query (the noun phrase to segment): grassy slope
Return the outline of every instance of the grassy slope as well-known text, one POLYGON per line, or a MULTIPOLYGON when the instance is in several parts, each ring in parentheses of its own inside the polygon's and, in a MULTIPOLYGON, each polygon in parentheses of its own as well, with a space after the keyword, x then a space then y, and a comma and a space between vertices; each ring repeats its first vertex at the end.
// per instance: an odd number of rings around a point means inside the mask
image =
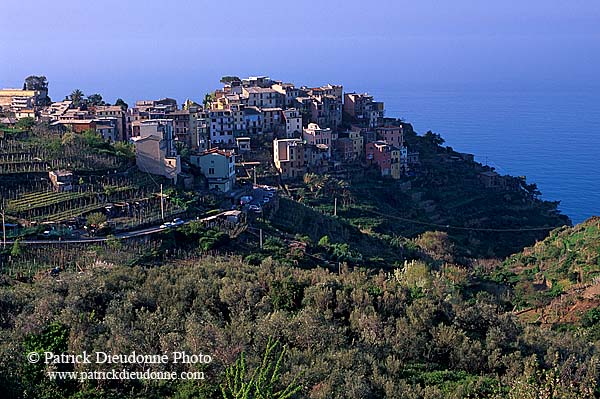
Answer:
POLYGON ((352 249, 361 253, 365 260, 383 266, 391 266, 393 262, 402 260, 402 255, 398 250, 393 248, 385 241, 372 235, 366 234, 342 219, 322 214, 310 208, 289 199, 282 198, 277 212, 271 223, 274 227, 288 233, 308 236, 315 244, 322 236, 328 236, 332 242, 347 242, 352 249))
POLYGON ((580 313, 600 303, 600 285, 598 279, 600 275, 600 217, 594 217, 572 228, 566 227, 554 230, 547 238, 506 259, 501 269, 493 276, 496 281, 510 284, 514 288, 515 304, 521 308, 536 307, 546 307, 545 314, 554 313, 552 321, 573 321, 578 319, 580 313))

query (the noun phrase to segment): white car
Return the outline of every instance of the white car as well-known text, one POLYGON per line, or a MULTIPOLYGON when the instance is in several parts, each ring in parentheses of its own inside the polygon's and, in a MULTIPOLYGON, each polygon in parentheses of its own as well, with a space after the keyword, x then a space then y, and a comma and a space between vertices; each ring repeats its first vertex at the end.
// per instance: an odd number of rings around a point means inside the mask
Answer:
POLYGON ((179 218, 175 218, 171 224, 172 227, 179 226, 184 224, 184 222, 183 220, 179 218))
POLYGON ((250 205, 249 205, 248 209, 254 212, 259 213, 262 211, 261 207, 257 205, 252 204, 250 205))
POLYGON ((171 227, 174 225, 170 222, 167 222, 161 225, 160 226, 161 229, 166 229, 171 227))
POLYGON ((264 204, 265 202, 265 204, 270 202, 270 198, 268 196, 265 196, 265 198, 264 196, 262 200, 264 204))

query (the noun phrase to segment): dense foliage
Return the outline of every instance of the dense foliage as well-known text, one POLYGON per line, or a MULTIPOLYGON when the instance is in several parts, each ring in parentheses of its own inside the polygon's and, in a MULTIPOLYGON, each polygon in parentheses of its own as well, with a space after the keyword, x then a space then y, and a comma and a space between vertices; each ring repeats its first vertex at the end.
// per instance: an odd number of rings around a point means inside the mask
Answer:
MULTIPOLYGON (((247 387, 256 370, 277 368, 279 385, 271 390, 279 393, 296 380, 301 389, 294 397, 327 398, 398 398, 531 397, 535 392, 550 391, 549 398, 593 398, 598 376, 596 344, 589 344, 581 333, 546 329, 522 324, 508 309, 512 306, 493 293, 482 290, 463 268, 447 264, 436 267, 415 260, 389 272, 370 272, 364 269, 342 270, 340 274, 317 268, 309 270, 283 266, 267 258, 257 266, 251 266, 235 256, 166 261, 162 267, 149 268, 100 263, 80 273, 62 273, 59 279, 44 276, 31 284, 4 279, 0 291, 0 389, 6 398, 34 397, 41 398, 68 397, 163 398, 220 397, 235 368, 244 364, 247 387), (45 370, 28 364, 24 355, 31 350, 53 350, 76 353, 97 351, 155 353, 177 350, 210 354, 215 360, 200 369, 206 373, 206 380, 189 382, 121 381, 52 381, 42 376, 45 370), (263 365, 264 352, 276 340, 285 346, 285 357, 271 356, 273 362, 263 365)), ((185 364, 176 370, 199 370, 185 364)))

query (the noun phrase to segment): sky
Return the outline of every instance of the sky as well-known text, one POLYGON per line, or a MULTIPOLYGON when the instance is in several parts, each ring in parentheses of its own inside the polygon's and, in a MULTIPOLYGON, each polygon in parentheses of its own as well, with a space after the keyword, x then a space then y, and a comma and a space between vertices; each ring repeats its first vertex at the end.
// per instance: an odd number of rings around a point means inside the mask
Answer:
POLYGON ((110 102, 120 97, 131 103, 138 99, 149 99, 169 96, 182 101, 188 98, 200 100, 205 93, 218 87, 222 75, 252 76, 264 75, 298 84, 342 83, 347 90, 376 91, 391 85, 400 90, 500 90, 504 89, 557 90, 587 90, 600 88, 600 0, 514 0, 492 1, 479 0, 417 1, 338 0, 266 1, 109 0, 95 1, 69 0, 3 1, 0 31, 0 87, 21 87, 25 77, 32 74, 46 75, 50 83, 50 96, 57 101, 78 87, 86 94, 99 93, 110 102))

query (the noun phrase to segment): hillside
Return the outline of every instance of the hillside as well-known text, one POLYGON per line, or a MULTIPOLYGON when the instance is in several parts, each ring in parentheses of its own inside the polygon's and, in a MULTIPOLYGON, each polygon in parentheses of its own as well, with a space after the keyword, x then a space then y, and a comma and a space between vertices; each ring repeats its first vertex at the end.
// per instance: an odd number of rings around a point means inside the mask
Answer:
POLYGON ((572 228, 565 227, 552 231, 547 238, 506 259, 502 266, 493 276, 496 281, 508 284, 513 288, 514 302, 517 307, 526 310, 534 308, 530 311, 521 313, 528 317, 550 323, 579 321, 584 313, 600 304, 600 217, 594 217, 572 228))
POLYGON ((503 187, 485 187, 479 175, 493 170, 448 147, 443 147, 443 138, 429 132, 421 137, 407 128, 407 140, 411 149, 419 152, 420 163, 411 174, 398 180, 382 177, 377 170, 365 169, 341 177, 308 175, 303 182, 290 185, 294 198, 306 205, 329 215, 333 214, 334 199, 338 199, 337 217, 364 231, 380 235, 413 238, 427 231, 436 230, 446 231, 460 255, 467 257, 492 257, 503 258, 517 252, 543 238, 555 227, 571 224, 569 218, 558 211, 558 202, 542 200, 535 184, 529 184, 520 178, 502 175, 503 187))
MULTIPOLYGON (((389 273, 360 269, 331 272, 318 268, 303 270, 266 259, 253 267, 236 256, 206 256, 166 257, 158 267, 120 265, 119 254, 136 250, 112 247, 111 263, 103 261, 100 249, 95 260, 79 257, 82 272, 62 272, 59 279, 40 275, 33 283, 22 283, 5 277, 0 280, 0 390, 5 398, 236 398, 240 396, 221 394, 221 388, 230 389, 225 370, 234 370, 243 353, 248 372, 244 382, 261 366, 262 354, 271 341, 277 343, 274 355, 267 358, 265 366, 272 371, 278 354, 286 347, 271 384, 277 389, 290 383, 300 390, 293 398, 515 398, 550 389, 558 393, 554 398, 591 398, 597 393, 598 370, 592 367, 596 351, 580 336, 567 331, 546 331, 522 324, 499 304, 498 298, 483 291, 474 296, 468 290, 470 279, 463 269, 448 265, 437 272, 424 262, 409 262, 389 273), (126 380, 118 382, 98 380, 78 381, 55 381, 45 378, 43 364, 27 364, 25 355, 34 350, 73 353, 105 351, 117 354, 140 353, 166 353, 180 351, 209 354, 215 359, 208 365, 172 364, 150 366, 153 370, 198 371, 205 373, 205 380, 183 381, 126 380)), ((108 370, 115 365, 66 365, 57 368, 63 372, 108 370)), ((124 368, 139 370, 143 365, 131 364, 124 368)))

